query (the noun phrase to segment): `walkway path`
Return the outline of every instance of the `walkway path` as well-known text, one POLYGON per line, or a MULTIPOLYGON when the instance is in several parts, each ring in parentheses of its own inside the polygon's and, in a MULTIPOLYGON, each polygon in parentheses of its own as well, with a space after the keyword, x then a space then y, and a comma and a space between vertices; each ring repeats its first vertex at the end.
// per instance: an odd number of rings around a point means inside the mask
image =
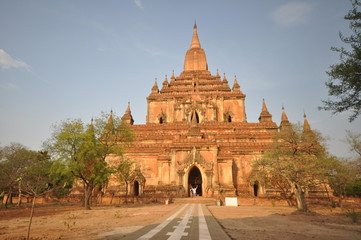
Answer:
POLYGON ((181 204, 173 213, 158 225, 153 225, 147 226, 137 231, 125 236, 112 236, 107 239, 136 239, 143 240, 154 239, 161 240, 165 239, 174 240, 187 240, 185 239, 193 240, 200 239, 204 240, 219 239, 230 239, 224 232, 217 222, 210 213, 206 206, 203 204, 181 204))

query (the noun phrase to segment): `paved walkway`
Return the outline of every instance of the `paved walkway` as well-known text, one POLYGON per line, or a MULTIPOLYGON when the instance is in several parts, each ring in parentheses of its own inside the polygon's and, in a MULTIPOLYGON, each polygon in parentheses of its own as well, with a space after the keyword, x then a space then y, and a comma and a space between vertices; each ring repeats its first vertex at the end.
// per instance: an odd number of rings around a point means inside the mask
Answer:
POLYGON ((159 224, 146 226, 139 230, 128 235, 114 236, 114 235, 106 239, 121 239, 128 240, 132 239, 147 240, 161 240, 165 239, 174 240, 195 240, 199 239, 203 240, 220 239, 229 240, 229 238, 210 213, 207 207, 203 204, 180 204, 178 208, 177 208, 159 224))

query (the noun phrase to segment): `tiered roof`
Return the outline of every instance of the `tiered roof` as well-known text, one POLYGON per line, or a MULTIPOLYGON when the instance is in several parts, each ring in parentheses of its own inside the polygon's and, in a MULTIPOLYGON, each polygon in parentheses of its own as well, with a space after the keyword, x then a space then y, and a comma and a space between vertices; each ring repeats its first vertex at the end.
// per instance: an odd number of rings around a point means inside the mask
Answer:
POLYGON ((185 56, 184 71, 177 77, 174 76, 174 70, 169 82, 167 76, 166 76, 162 84, 161 90, 159 90, 156 81, 148 98, 151 100, 162 98, 168 98, 188 96, 194 94, 203 95, 239 97, 243 98, 246 96, 240 91, 240 87, 235 77, 233 88, 231 89, 225 74, 222 80, 217 70, 217 75, 212 75, 208 70, 208 66, 205 53, 199 41, 196 23, 194 26, 192 41, 190 47, 185 56))

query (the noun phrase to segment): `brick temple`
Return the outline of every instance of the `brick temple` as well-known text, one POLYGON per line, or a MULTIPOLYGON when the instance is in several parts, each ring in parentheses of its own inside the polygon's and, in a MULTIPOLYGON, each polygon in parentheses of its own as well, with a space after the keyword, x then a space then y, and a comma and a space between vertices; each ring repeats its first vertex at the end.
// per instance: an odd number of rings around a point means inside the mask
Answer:
POLYGON ((135 125, 129 105, 122 119, 129 124, 135 135, 135 142, 125 150, 124 157, 135 162, 135 171, 129 187, 130 196, 149 196, 153 195, 185 197, 189 196, 190 188, 197 187, 197 195, 209 197, 220 196, 255 196, 264 194, 266 191, 252 175, 251 163, 257 158, 261 157, 272 141, 272 136, 282 126, 289 123, 283 108, 281 122, 279 126, 272 120, 272 116, 268 111, 264 100, 260 111, 259 122, 251 123, 247 122, 245 103, 246 96, 235 78, 231 83, 227 80, 226 76, 220 76, 218 72, 214 75, 209 71, 205 52, 202 48, 198 37, 197 26, 194 25, 191 44, 185 56, 183 73, 176 77, 173 72, 169 80, 166 76, 161 85, 155 82, 147 99, 147 107, 146 124, 135 125))

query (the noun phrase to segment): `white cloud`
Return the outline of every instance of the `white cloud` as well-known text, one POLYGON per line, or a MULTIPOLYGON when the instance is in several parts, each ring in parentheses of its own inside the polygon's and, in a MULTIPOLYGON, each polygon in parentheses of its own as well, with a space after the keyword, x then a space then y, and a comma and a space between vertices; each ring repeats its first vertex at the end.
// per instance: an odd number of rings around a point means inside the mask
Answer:
POLYGON ((313 8, 313 5, 303 2, 291 2, 284 4, 279 7, 271 13, 271 17, 275 22, 276 24, 287 27, 300 25, 308 22, 310 16, 308 15, 312 12, 313 8))
POLYGON ((4 50, 0 49, 0 64, 1 68, 5 69, 12 68, 26 68, 28 71, 29 69, 29 65, 24 62, 20 60, 15 59, 12 57, 7 53, 4 50))
POLYGON ((134 0, 134 2, 138 8, 144 9, 143 8, 141 1, 142 0, 134 0))

